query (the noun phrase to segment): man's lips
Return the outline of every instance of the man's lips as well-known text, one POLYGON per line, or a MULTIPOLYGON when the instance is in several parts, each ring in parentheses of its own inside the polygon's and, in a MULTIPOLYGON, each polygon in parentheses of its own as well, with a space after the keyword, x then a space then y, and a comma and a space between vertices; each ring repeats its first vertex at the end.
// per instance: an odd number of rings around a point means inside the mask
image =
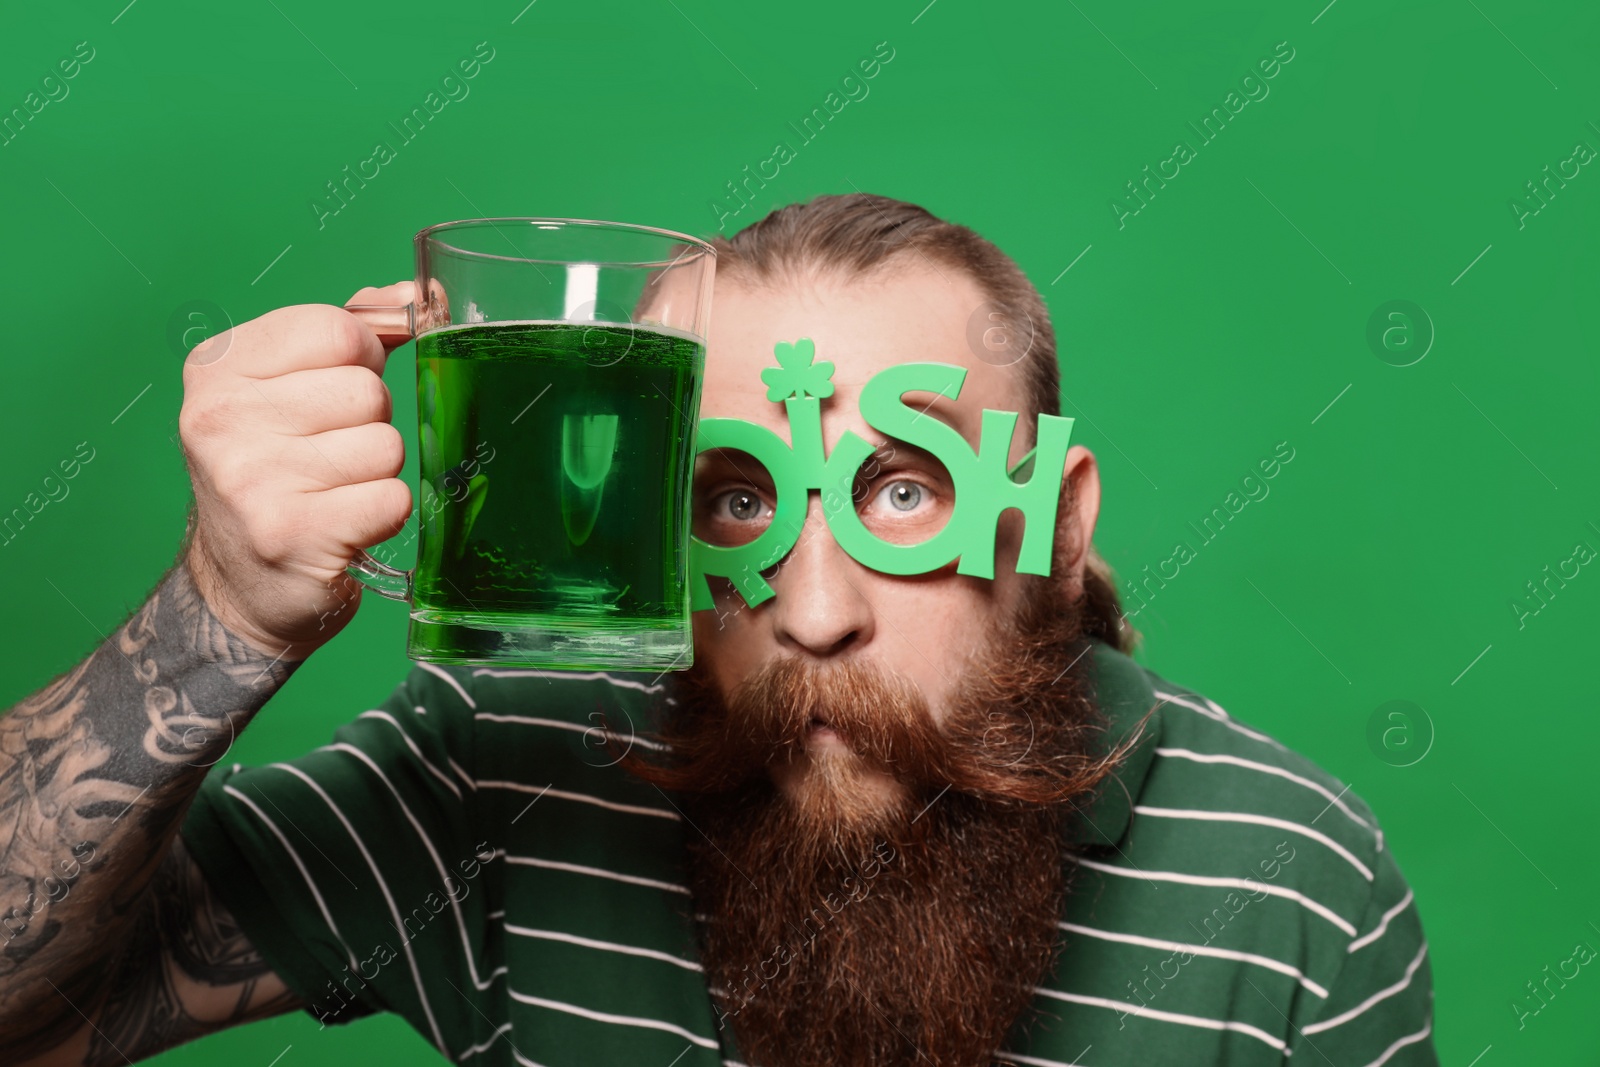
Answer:
POLYGON ((820 716, 813 716, 810 720, 808 726, 808 739, 814 742, 841 741, 842 739, 838 731, 833 728, 826 719, 820 716))

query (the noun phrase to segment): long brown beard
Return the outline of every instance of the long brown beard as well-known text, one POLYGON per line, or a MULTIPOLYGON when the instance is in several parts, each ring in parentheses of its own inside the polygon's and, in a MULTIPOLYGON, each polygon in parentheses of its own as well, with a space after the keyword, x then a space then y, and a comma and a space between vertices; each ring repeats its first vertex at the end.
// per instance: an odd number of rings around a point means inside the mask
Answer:
POLYGON ((624 760, 633 773, 672 791, 691 825, 689 878, 696 908, 703 914, 702 957, 723 1025, 731 1025, 747 1062, 765 1067, 918 1063, 954 1067, 990 1063, 1052 966, 1067 882, 1062 825, 1070 800, 1098 785, 1123 752, 1097 756, 1095 741, 1104 726, 1084 679, 1088 662, 1077 603, 1066 604, 1052 581, 1035 582, 1012 628, 1000 631, 957 683, 942 727, 935 726, 919 689, 903 679, 844 660, 820 671, 795 658, 778 659, 740 685, 726 701, 700 666, 673 679, 678 706, 659 737, 672 751, 670 765, 624 760), (805 745, 815 718, 839 733, 846 748, 811 757, 805 745), (773 786, 771 767, 785 762, 799 766, 799 786, 788 795, 773 786), (875 794, 861 787, 871 771, 893 775, 893 788, 875 794))

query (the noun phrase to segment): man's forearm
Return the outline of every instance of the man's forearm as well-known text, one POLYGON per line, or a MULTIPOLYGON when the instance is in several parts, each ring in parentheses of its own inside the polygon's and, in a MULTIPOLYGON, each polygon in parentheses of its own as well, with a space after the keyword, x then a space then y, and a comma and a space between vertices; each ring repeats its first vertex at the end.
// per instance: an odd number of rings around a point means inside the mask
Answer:
POLYGON ((187 566, 180 561, 137 613, 81 664, 0 717, 0 1030, 46 1042, 80 1027, 109 993, 110 962, 122 951, 152 878, 209 767, 218 761, 257 710, 281 687, 298 663, 272 659, 222 627, 196 590, 187 566))

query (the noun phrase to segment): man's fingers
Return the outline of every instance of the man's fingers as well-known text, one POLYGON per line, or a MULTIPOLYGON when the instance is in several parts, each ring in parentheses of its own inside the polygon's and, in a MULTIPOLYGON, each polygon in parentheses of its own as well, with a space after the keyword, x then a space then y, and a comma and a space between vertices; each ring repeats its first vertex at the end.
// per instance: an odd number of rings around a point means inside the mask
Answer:
MULTIPOLYGON (((328 618, 334 597, 328 582, 341 577, 355 548, 370 546, 402 530, 411 511, 411 491, 397 476, 406 456, 400 433, 389 422, 392 403, 381 377, 389 354, 375 330, 350 310, 326 303, 277 309, 228 330, 191 351, 183 369, 184 399, 178 426, 196 490, 197 518, 190 549, 202 595, 228 626, 265 648, 318 647, 348 622, 349 612, 328 618)), ((404 308, 415 291, 410 283, 360 290, 353 299, 388 308, 399 306, 400 334, 406 335, 404 308)))
POLYGON ((389 423, 383 422, 329 430, 301 438, 296 444, 301 445, 285 456, 285 465, 303 473, 315 490, 397 477, 404 464, 404 444, 400 432, 389 423))
POLYGON ((412 495, 409 486, 397 477, 329 488, 308 498, 312 510, 311 521, 320 522, 328 529, 337 529, 342 536, 349 538, 352 548, 369 548, 393 537, 402 531, 412 512, 412 495))
POLYGON ((190 382, 217 381, 230 375, 261 379, 319 367, 359 365, 381 376, 388 354, 374 333, 349 312, 331 305, 301 305, 277 309, 239 325, 209 341, 210 346, 225 340, 221 358, 205 361, 202 351, 193 352, 185 367, 186 392, 190 382))
POLYGON ((364 366, 347 365, 296 371, 254 383, 265 406, 263 413, 270 416, 273 410, 293 413, 292 426, 282 420, 266 419, 278 431, 308 435, 375 422, 388 423, 392 413, 392 399, 388 387, 379 376, 364 366))
POLYGON ((415 283, 409 279, 382 287, 362 287, 345 302, 345 306, 355 305, 400 306, 415 302, 415 283))
POLYGON ((414 322, 403 309, 409 304, 415 304, 416 286, 412 281, 403 281, 384 287, 367 287, 357 291, 346 303, 347 307, 353 305, 396 309, 390 313, 362 311, 353 313, 376 333, 388 352, 411 340, 409 326, 414 322))

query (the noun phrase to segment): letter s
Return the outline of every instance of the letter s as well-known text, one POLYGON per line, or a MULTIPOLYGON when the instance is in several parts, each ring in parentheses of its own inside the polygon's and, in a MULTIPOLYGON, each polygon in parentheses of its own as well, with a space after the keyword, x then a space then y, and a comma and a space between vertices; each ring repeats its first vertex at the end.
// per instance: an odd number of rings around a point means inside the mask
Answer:
POLYGON ((474 49, 474 53, 484 65, 491 62, 495 56, 496 52, 485 40, 477 44, 474 49), (483 49, 488 48, 488 54, 484 55, 483 49))
POLYGON ((1286 40, 1278 43, 1274 49, 1274 54, 1282 63, 1286 64, 1294 58, 1296 53, 1294 49, 1288 45, 1286 40), (1288 53, 1285 55, 1283 50, 1288 47, 1288 53))
POLYGON ((89 63, 95 56, 96 52, 87 40, 79 42, 75 47, 74 54, 83 63, 89 63), (88 54, 84 53, 84 48, 88 48, 88 54))
POLYGON ((1274 446, 1274 454, 1284 463, 1290 462, 1295 456, 1296 452, 1287 441, 1281 441, 1274 446), (1288 448, 1288 454, 1284 453, 1284 448, 1288 448))
POLYGON ((874 53, 882 63, 888 63, 893 59, 896 53, 886 40, 877 43, 874 47, 874 53), (886 56, 883 51, 886 46, 890 49, 886 56))

